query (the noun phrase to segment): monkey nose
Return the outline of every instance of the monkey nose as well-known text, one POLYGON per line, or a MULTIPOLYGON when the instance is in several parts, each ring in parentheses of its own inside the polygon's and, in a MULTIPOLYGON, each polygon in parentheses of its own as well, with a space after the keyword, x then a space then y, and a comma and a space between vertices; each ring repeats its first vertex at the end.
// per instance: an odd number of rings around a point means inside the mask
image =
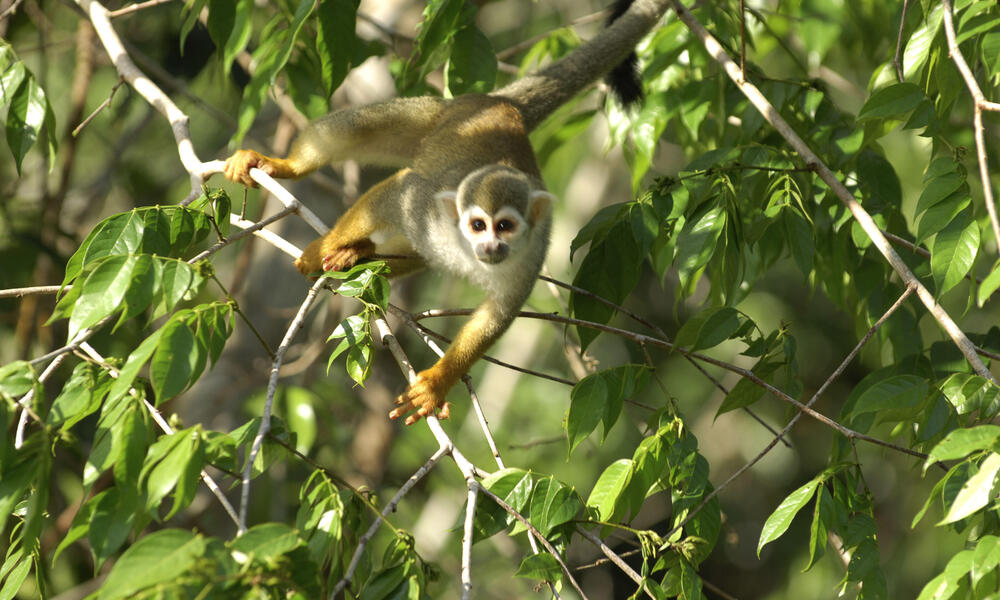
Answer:
POLYGON ((476 256, 481 261, 490 264, 495 264, 504 260, 509 255, 509 247, 505 244, 481 244, 476 250, 476 256))

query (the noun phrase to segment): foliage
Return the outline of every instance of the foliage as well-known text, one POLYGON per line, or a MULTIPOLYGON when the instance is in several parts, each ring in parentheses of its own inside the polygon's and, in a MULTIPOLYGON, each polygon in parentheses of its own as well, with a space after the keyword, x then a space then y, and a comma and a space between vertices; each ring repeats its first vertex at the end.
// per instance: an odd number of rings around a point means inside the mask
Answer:
MULTIPOLYGON (((803 585, 858 598, 995 598, 1000 588, 1000 426, 1000 389, 985 365, 1000 352, 996 304, 1000 263, 987 194, 997 162, 996 135, 977 143, 972 98, 948 48, 951 9, 958 47, 989 100, 1000 85, 1000 11, 994 1, 851 3, 805 0, 738 9, 742 3, 697 3, 696 16, 734 57, 746 50, 745 72, 775 109, 765 116, 674 12, 638 47, 646 96, 639 108, 594 107, 593 94, 559 111, 532 135, 546 178, 559 197, 587 166, 585 136, 599 128, 624 154, 628 172, 614 182, 615 197, 579 223, 567 252, 575 265, 564 333, 548 333, 552 348, 519 353, 521 364, 567 373, 560 341, 581 365, 570 391, 520 374, 504 439, 536 439, 557 430, 566 446, 508 452, 508 464, 489 465, 480 434, 467 434, 460 408, 439 452, 423 424, 399 433, 370 488, 345 450, 363 434, 360 403, 341 405, 371 383, 399 391, 389 362, 374 364, 386 336, 379 327, 391 307, 385 262, 373 261, 320 279, 350 307, 328 328, 309 320, 309 337, 327 341, 326 373, 283 373, 283 357, 314 299, 307 295, 295 320, 272 308, 303 301, 262 266, 265 294, 235 292, 223 282, 251 246, 240 240, 258 198, 234 202, 228 189, 207 185, 193 202, 179 206, 172 144, 137 123, 140 101, 133 97, 109 108, 124 118, 92 122, 80 135, 143 145, 137 156, 113 156, 115 193, 59 164, 94 166, 58 129, 70 111, 61 93, 76 66, 29 51, 37 25, 22 15, 0 18, 0 103, 13 162, 0 204, 0 286, 61 282, 53 303, 0 299, 0 358, 0 516, 6 549, 0 568, 0 599, 50 596, 92 580, 92 597, 296 597, 420 598, 458 595, 458 571, 470 570, 476 597, 524 595, 540 581, 569 596, 597 537, 629 566, 601 567, 629 577, 599 581, 617 597, 705 599, 714 585, 738 597, 807 598, 803 585), (861 208, 850 207, 773 122, 776 114, 789 123, 861 208), (797 464, 769 478, 762 467, 727 481, 735 465, 754 466, 780 442, 797 464), (895 243, 905 269, 861 226, 861 210, 895 243), (102 218, 68 224, 73 197, 88 198, 102 218), (445 523, 421 509, 437 492, 456 508, 445 523), (241 388, 236 411, 210 405, 219 387, 241 388), (453 528, 451 550, 438 550, 419 533, 453 528), (439 474, 466 460, 472 455, 476 478, 439 474), (661 167, 667 141, 680 148, 676 169, 661 167), (460 565, 458 546, 475 542, 476 560, 460 565), (734 575, 762 568, 744 590, 734 575), (266 322, 287 334, 276 350, 266 322), (64 177, 40 194, 34 181, 64 177), (231 374, 222 386, 207 381, 228 367, 231 374), (767 432, 744 415, 779 424, 767 432), (959 320, 953 328, 929 304, 959 320), (534 535, 552 548, 528 549, 534 535), (254 340, 249 359, 239 338, 254 340), (128 198, 118 212, 103 204, 128 198)), ((193 130, 205 147, 241 142, 271 120, 269 94, 278 92, 309 118, 324 113, 347 76, 371 57, 386 59, 400 95, 489 92, 509 76, 570 52, 581 40, 556 22, 530 21, 545 37, 509 56, 494 48, 530 37, 523 31, 498 31, 466 0, 428 0, 416 36, 360 37, 358 0, 280 1, 262 8, 247 0, 193 0, 124 16, 188 50, 201 37, 213 56, 189 82, 236 118, 193 130)), ((26 0, 36 14, 45 6, 60 29, 85 17, 46 0, 26 0)), ((92 110, 108 95, 119 74, 109 65, 98 67, 92 110)), ((559 306, 538 290, 532 303, 559 306)), ((569 205, 559 219, 577 222, 569 205)), ((997 121, 986 105, 987 132, 997 121)))

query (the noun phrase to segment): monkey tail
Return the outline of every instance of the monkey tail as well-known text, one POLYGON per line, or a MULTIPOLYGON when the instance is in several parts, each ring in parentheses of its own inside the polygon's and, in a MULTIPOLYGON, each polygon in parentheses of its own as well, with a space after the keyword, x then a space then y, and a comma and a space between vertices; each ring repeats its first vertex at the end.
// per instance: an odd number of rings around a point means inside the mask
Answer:
MULTIPOLYGON (((642 101, 644 94, 638 64, 638 55, 633 51, 606 75, 605 80, 618 102, 626 107, 634 106, 642 101)), ((605 22, 606 26, 610 26, 629 9, 634 0, 616 0, 605 22)))
POLYGON ((615 0, 608 19, 609 26, 568 55, 536 72, 528 74, 489 95, 503 98, 518 106, 528 131, 535 128, 556 109, 595 81, 605 76, 618 99, 626 105, 638 102, 642 97, 642 89, 637 66, 637 59, 633 50, 636 43, 658 23, 672 0, 615 0))

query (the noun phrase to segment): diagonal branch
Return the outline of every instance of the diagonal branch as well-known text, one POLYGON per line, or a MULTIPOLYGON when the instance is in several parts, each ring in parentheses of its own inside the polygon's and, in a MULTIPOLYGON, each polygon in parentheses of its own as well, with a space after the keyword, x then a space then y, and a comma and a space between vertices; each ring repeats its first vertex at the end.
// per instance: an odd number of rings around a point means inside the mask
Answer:
POLYGON ((204 165, 195 152, 190 133, 188 116, 175 105, 172 100, 137 67, 128 54, 118 35, 112 26, 109 11, 96 0, 77 0, 77 4, 82 8, 92 23, 105 49, 119 73, 137 92, 169 121, 177 146, 179 157, 190 178, 191 188, 189 198, 197 197, 206 174, 204 165))
POLYGON ((1000 249, 1000 222, 998 218, 993 196, 986 155, 982 114, 982 110, 1000 111, 1000 104, 987 101, 972 72, 964 58, 957 43, 953 19, 953 8, 951 0, 943 0, 943 19, 950 57, 960 72, 974 102, 974 110, 973 127, 977 153, 977 159, 985 203, 989 216, 997 248, 1000 249))
POLYGON ((753 83, 743 78, 738 66, 719 43, 678 0, 672 0, 674 9, 681 20, 702 43, 706 50, 723 68, 739 89, 774 128, 831 189, 850 211, 856 220, 893 269, 908 287, 913 287, 921 301, 930 313, 956 345, 977 374, 996 384, 996 380, 978 356, 975 347, 965 334, 937 301, 933 294, 920 282, 891 246, 870 215, 855 199, 851 193, 832 171, 801 138, 753 83))

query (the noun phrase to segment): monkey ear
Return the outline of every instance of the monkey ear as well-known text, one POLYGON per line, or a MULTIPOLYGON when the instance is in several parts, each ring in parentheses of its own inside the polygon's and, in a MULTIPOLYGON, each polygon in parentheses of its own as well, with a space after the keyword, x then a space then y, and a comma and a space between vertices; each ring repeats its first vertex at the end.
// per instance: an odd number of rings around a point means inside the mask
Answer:
POLYGON ((527 219, 529 223, 533 226, 541 219, 549 214, 551 210, 551 205, 555 200, 555 196, 547 191, 541 190, 536 190, 531 192, 529 199, 529 203, 527 219))
POLYGON ((435 199, 441 202, 445 209, 446 214, 450 215, 456 222, 460 213, 458 202, 458 194, 456 190, 444 190, 437 192, 434 196, 435 199))

